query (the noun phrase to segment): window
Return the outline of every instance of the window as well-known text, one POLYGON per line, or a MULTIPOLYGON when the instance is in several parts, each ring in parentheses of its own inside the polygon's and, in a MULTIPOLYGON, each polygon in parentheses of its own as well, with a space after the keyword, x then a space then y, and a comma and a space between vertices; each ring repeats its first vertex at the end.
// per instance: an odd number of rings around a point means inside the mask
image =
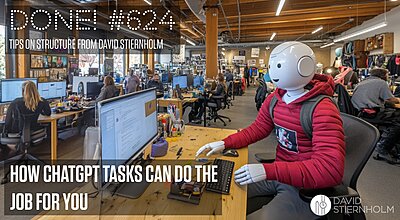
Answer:
POLYGON ((126 72, 124 68, 124 64, 125 62, 124 57, 123 50, 114 50, 113 61, 114 59, 114 72, 120 75, 121 76, 125 76, 125 72, 126 72))
POLYGON ((81 73, 84 75, 90 74, 89 73, 89 68, 98 68, 100 67, 99 63, 99 59, 100 59, 99 53, 95 54, 94 54, 92 50, 88 50, 80 49, 79 52, 79 68, 81 69, 81 73))
POLYGON ((141 62, 141 51, 137 50, 131 50, 129 54, 129 63, 128 67, 130 68, 134 68, 135 66, 138 67, 141 62))
POLYGON ((5 73, 6 69, 5 63, 6 65, 5 56, 5 26, 1 25, 0 26, 0 78, 4 78, 6 77, 5 73))

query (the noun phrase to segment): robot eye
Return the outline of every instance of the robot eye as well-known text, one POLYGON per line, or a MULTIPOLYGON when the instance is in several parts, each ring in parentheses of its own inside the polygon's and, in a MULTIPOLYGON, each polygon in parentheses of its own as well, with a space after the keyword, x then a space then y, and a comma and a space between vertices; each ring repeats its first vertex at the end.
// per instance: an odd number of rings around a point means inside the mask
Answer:
POLYGON ((279 62, 277 65, 278 68, 281 68, 281 64, 279 62))

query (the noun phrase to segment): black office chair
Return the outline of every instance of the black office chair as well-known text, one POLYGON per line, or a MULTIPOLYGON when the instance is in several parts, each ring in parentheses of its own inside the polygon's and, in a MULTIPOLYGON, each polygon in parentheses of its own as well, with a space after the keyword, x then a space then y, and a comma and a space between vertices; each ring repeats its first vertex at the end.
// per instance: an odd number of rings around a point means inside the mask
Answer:
POLYGON ((234 85, 233 81, 229 81, 228 83, 227 81, 227 97, 226 102, 228 110, 230 106, 233 106, 232 100, 234 100, 234 96, 233 92, 234 93, 233 89, 234 85))
MULTIPOLYGON (((358 198, 359 196, 357 189, 357 182, 360 175, 371 155, 379 138, 379 132, 376 127, 361 119, 341 112, 341 117, 343 121, 343 125, 345 136, 346 149, 344 174, 342 184, 334 187, 323 189, 301 189, 299 192, 301 198, 306 202, 310 202, 313 197, 320 194, 328 196, 331 200, 334 198, 358 198)), ((346 217, 343 213, 337 214, 331 212, 321 219, 365 219, 364 213, 354 214, 346 217)), ((257 201, 252 201, 248 204, 256 204, 253 206, 260 206, 260 199, 257 201)), ((264 201, 269 201, 273 198, 264 198, 264 201)), ((266 204, 265 202, 261 207, 266 204)), ((251 213, 252 210, 248 211, 251 213)))
MULTIPOLYGON (((23 124, 21 131, 18 133, 6 133, 4 128, 0 138, 0 143, 3 145, 16 145, 18 155, 1 162, 3 165, 14 162, 17 164, 20 164, 24 162, 32 161, 44 163, 35 157, 28 153, 28 149, 33 145, 37 145, 47 138, 47 133, 45 128, 39 128, 33 131, 32 129, 36 127, 35 117, 35 114, 22 114, 19 110, 18 112, 19 122, 23 124), (30 123, 34 122, 34 124, 30 123)), ((10 169, 4 176, 0 184, 4 184, 8 182, 8 177, 10 173, 10 169)))
POLYGON ((210 126, 210 122, 212 119, 215 123, 217 119, 221 121, 222 122, 224 126, 226 126, 226 122, 222 119, 227 119, 230 123, 231 121, 232 120, 228 117, 218 114, 218 111, 222 110, 226 108, 226 100, 227 96, 225 93, 224 95, 218 96, 211 96, 209 100, 207 101, 206 102, 206 106, 211 110, 209 111, 208 124, 206 125, 210 126))

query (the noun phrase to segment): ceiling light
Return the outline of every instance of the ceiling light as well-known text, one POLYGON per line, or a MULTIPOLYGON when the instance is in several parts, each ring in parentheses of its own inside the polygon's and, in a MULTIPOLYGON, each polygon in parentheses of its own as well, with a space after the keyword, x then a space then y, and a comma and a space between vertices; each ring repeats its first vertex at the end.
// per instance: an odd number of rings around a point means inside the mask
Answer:
POLYGON ((320 48, 325 48, 331 46, 335 44, 336 43, 332 42, 321 46, 320 48))
POLYGON ((320 26, 320 27, 314 30, 314 32, 313 30, 311 34, 314 34, 322 30, 323 28, 323 26, 320 26))
POLYGON ((195 46, 196 45, 193 41, 186 39, 185 39, 187 43, 192 44, 190 45, 195 46))
POLYGON ((280 0, 276 13, 276 16, 279 16, 284 5, 285 1, 286 0, 280 0))
POLYGON ((389 0, 392 2, 397 2, 397 0, 389 0))
POLYGON ((334 43, 346 40, 363 34, 376 30, 383 27, 387 26, 387 22, 383 22, 363 29, 355 32, 336 39, 334 39, 334 43))
POLYGON ((145 1, 148 5, 152 5, 152 4, 151 0, 144 0, 144 3, 145 1))
POLYGON ((225 56, 225 52, 220 53, 224 56, 225 56))
POLYGON ((224 51, 227 49, 223 48, 221 49, 224 51))
POLYGON ((276 32, 274 32, 270 38, 270 42, 271 41, 275 38, 276 34, 276 32))

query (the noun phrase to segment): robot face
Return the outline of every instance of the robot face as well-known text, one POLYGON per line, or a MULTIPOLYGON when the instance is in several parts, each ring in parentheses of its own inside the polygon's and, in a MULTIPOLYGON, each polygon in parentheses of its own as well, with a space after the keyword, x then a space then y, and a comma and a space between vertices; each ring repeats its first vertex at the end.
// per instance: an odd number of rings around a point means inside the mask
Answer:
POLYGON ((303 87, 309 83, 313 77, 315 72, 315 57, 314 53, 311 48, 304 44, 299 42, 287 42, 275 47, 271 53, 269 61, 269 70, 271 81, 279 88, 287 90, 295 90, 303 87))

